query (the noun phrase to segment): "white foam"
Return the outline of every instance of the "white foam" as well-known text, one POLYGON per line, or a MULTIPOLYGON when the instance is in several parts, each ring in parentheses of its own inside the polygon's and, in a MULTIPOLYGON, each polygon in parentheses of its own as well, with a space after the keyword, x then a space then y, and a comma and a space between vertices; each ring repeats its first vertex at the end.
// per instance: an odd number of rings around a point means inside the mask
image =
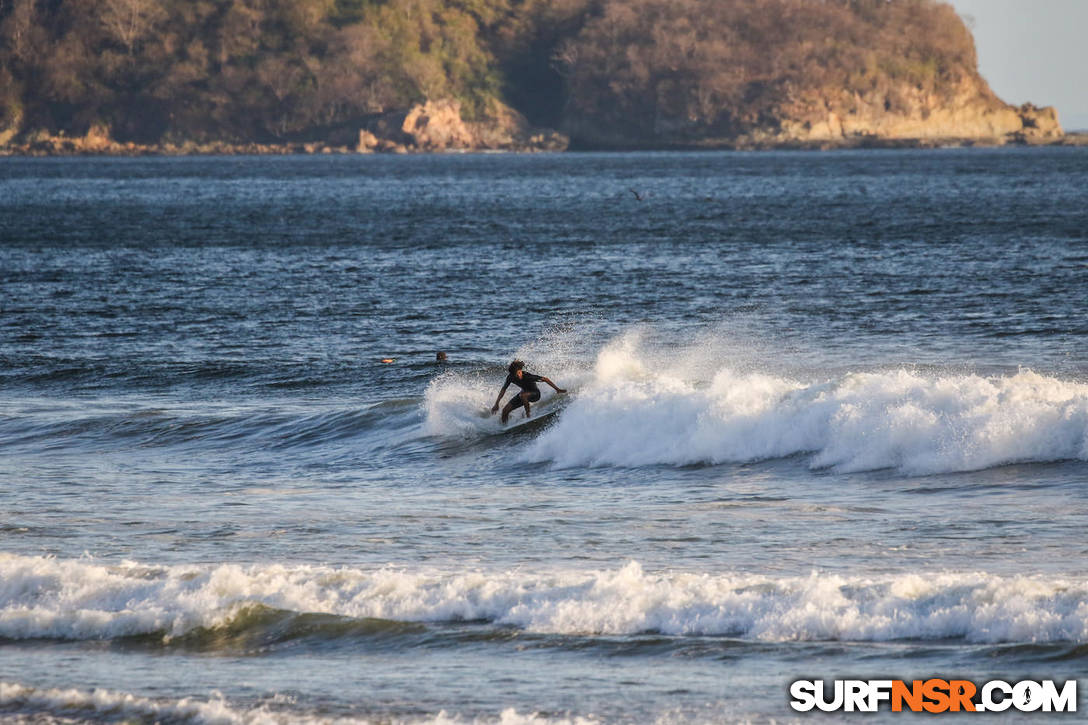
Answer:
POLYGON ((469 376, 457 373, 444 373, 431 381, 425 393, 424 402, 425 411, 424 432, 428 435, 449 438, 470 438, 489 432, 496 432, 501 428, 497 417, 489 413, 502 381, 490 385, 482 376, 469 376))
POLYGON ((154 700, 127 693, 101 689, 85 690, 74 688, 35 688, 16 683, 0 682, 0 706, 7 710, 15 709, 33 712, 36 721, 43 721, 42 714, 47 713, 57 717, 73 717, 86 718, 89 712, 106 714, 115 717, 207 723, 217 725, 260 725, 298 721, 277 715, 264 708, 247 711, 233 708, 219 695, 203 700, 187 698, 175 701, 154 700))
MULTIPOLYGON (((36 688, 16 683, 0 682, 0 708, 27 711, 34 716, 32 722, 47 722, 46 714, 53 716, 57 722, 69 722, 72 717, 83 719, 91 712, 127 719, 203 723, 210 725, 279 725, 289 723, 305 725, 348 725, 369 723, 370 719, 306 715, 295 709, 286 709, 265 705, 249 708, 233 706, 218 692, 205 699, 187 698, 179 700, 152 699, 128 693, 97 688, 90 690, 74 688, 36 688)), ((376 722, 410 725, 558 725, 591 725, 596 720, 579 717, 563 718, 546 718, 535 713, 521 714, 509 707, 496 717, 465 718, 442 711, 434 716, 408 719, 383 716, 376 722)), ((276 698, 288 702, 291 698, 276 698)))
POLYGON ((88 639, 162 633, 167 639, 200 627, 222 626, 247 605, 258 604, 287 611, 416 622, 486 620, 539 633, 717 635, 768 641, 813 640, 878 641, 909 638, 932 639, 959 638, 979 642, 1088 642, 1088 580, 1027 576, 1004 577, 983 573, 926 573, 865 577, 815 573, 799 578, 736 573, 646 573, 636 561, 609 571, 463 571, 382 569, 372 570, 310 566, 254 565, 147 567, 132 563, 112 567, 88 561, 0 555, 0 637, 88 639))
POLYGON ((708 370, 712 350, 684 351, 669 356, 643 352, 638 336, 626 335, 601 350, 591 375, 557 421, 524 452, 525 460, 554 462, 559 467, 674 465, 755 461, 806 454, 812 467, 848 472, 889 468, 911 475, 978 470, 1010 463, 1088 460, 1088 385, 1022 371, 1005 377, 964 374, 925 374, 909 370, 846 373, 831 377, 807 376, 801 380, 757 369, 741 371, 722 364, 708 370))

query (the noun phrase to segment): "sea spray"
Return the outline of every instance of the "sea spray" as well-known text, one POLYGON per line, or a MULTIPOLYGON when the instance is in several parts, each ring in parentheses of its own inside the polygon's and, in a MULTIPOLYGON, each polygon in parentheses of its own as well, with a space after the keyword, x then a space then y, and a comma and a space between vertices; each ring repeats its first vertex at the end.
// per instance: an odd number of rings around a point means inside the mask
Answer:
POLYGON ((979 470, 1010 463, 1088 459, 1088 386, 1023 370, 1006 376, 924 373, 909 369, 787 376, 759 371, 737 371, 725 360, 711 376, 693 379, 682 374, 689 363, 662 363, 641 351, 635 338, 625 337, 600 351, 592 376, 558 420, 522 454, 527 461, 549 461, 561 467, 679 465, 754 461, 805 454, 813 468, 829 468, 841 472, 893 469, 907 475, 979 470))
MULTIPOLYGON (((498 416, 491 411, 507 374, 506 366, 511 360, 497 360, 495 365, 481 372, 447 371, 435 377, 429 384, 424 394, 423 407, 424 416, 423 431, 425 435, 443 438, 470 439, 499 432, 504 429, 498 416)), ((594 377, 586 361, 592 359, 593 349, 586 344, 595 336, 591 328, 584 325, 563 324, 551 328, 538 338, 520 347, 510 358, 522 360, 530 372, 549 377, 559 387, 573 392, 594 377)), ((540 383, 543 404, 554 394, 550 386, 540 383)), ((504 402, 516 392, 517 388, 505 391, 504 402)))
POLYGON ((497 417, 490 416, 490 408, 498 389, 497 385, 489 385, 481 375, 469 375, 448 371, 438 376, 430 382, 424 396, 424 417, 423 431, 426 435, 450 438, 472 438, 487 430, 498 431, 497 417), (493 390, 490 403, 488 397, 488 389, 493 390))

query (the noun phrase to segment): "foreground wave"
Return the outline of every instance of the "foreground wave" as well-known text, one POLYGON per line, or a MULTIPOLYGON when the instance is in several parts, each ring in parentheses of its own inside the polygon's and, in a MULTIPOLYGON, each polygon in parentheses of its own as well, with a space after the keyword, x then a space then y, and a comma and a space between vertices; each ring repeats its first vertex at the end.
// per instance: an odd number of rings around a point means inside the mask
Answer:
POLYGON ((334 716, 301 712, 294 697, 277 695, 268 702, 248 707, 231 703, 218 692, 207 698, 188 697, 177 700, 143 697, 135 694, 106 689, 56 688, 38 688, 16 683, 0 681, 0 715, 19 716, 35 723, 108 722, 150 722, 213 723, 217 725, 275 725, 291 723, 306 725, 343 725, 379 722, 409 725, 483 725, 490 722, 499 725, 589 725, 597 721, 590 718, 550 718, 533 713, 521 714, 511 707, 493 718, 467 718, 442 712, 430 717, 350 716, 334 716))
POLYGON ((870 577, 817 573, 797 578, 735 573, 646 573, 636 561, 609 571, 462 571, 342 568, 280 565, 148 566, 132 563, 110 566, 94 562, 8 555, 0 558, 0 637, 10 640, 45 638, 68 640, 156 637, 167 643, 177 638, 243 634, 248 627, 277 628, 281 636, 313 632, 315 626, 325 627, 325 636, 396 635, 411 631, 408 623, 483 622, 538 633, 606 635, 653 633, 674 636, 724 636, 761 641, 869 641, 958 639, 984 643, 1088 642, 1088 580, 966 573, 917 573, 870 577))
MULTIPOLYGON (((561 467, 676 465, 735 463, 808 455, 811 467, 847 472, 893 469, 902 474, 915 475, 981 470, 1013 463, 1088 460, 1088 385, 1024 371, 1005 376, 924 373, 912 370, 811 375, 796 379, 759 370, 739 370, 718 361, 680 356, 664 359, 641 350, 638 335, 626 335, 600 351, 576 398, 523 455, 528 461, 551 462, 561 467)), ((434 408, 444 399, 457 397, 432 395, 434 408)))

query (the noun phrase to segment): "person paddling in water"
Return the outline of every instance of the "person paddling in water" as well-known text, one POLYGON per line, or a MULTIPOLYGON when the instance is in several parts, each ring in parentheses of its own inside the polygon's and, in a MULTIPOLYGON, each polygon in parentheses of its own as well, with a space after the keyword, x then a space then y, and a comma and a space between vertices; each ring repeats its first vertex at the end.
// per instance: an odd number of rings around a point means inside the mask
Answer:
POLYGON ((540 400, 541 396, 537 383, 542 381, 550 386, 558 393, 563 393, 567 391, 558 387, 548 377, 535 375, 524 370, 524 362, 515 359, 508 367, 509 374, 506 379, 492 409, 492 413, 498 412, 502 398, 509 386, 513 384, 521 388, 521 392, 513 397, 503 408, 501 417, 502 423, 506 423, 511 412, 518 407, 524 407, 526 418, 530 417, 530 403, 540 400))

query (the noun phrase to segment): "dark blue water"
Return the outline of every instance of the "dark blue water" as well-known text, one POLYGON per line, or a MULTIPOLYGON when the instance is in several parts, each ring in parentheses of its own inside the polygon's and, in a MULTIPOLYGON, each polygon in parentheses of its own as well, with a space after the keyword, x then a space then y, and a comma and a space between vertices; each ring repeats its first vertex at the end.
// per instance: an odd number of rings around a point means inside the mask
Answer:
POLYGON ((1085 671, 1088 637, 1088 151, 1061 148, 885 152, 138 159, 0 159, 0 717, 47 722, 91 721, 702 722, 790 719, 788 683, 807 677, 1073 679, 1085 671), (571 392, 534 405, 532 423, 509 429, 488 413, 514 356, 571 392))

